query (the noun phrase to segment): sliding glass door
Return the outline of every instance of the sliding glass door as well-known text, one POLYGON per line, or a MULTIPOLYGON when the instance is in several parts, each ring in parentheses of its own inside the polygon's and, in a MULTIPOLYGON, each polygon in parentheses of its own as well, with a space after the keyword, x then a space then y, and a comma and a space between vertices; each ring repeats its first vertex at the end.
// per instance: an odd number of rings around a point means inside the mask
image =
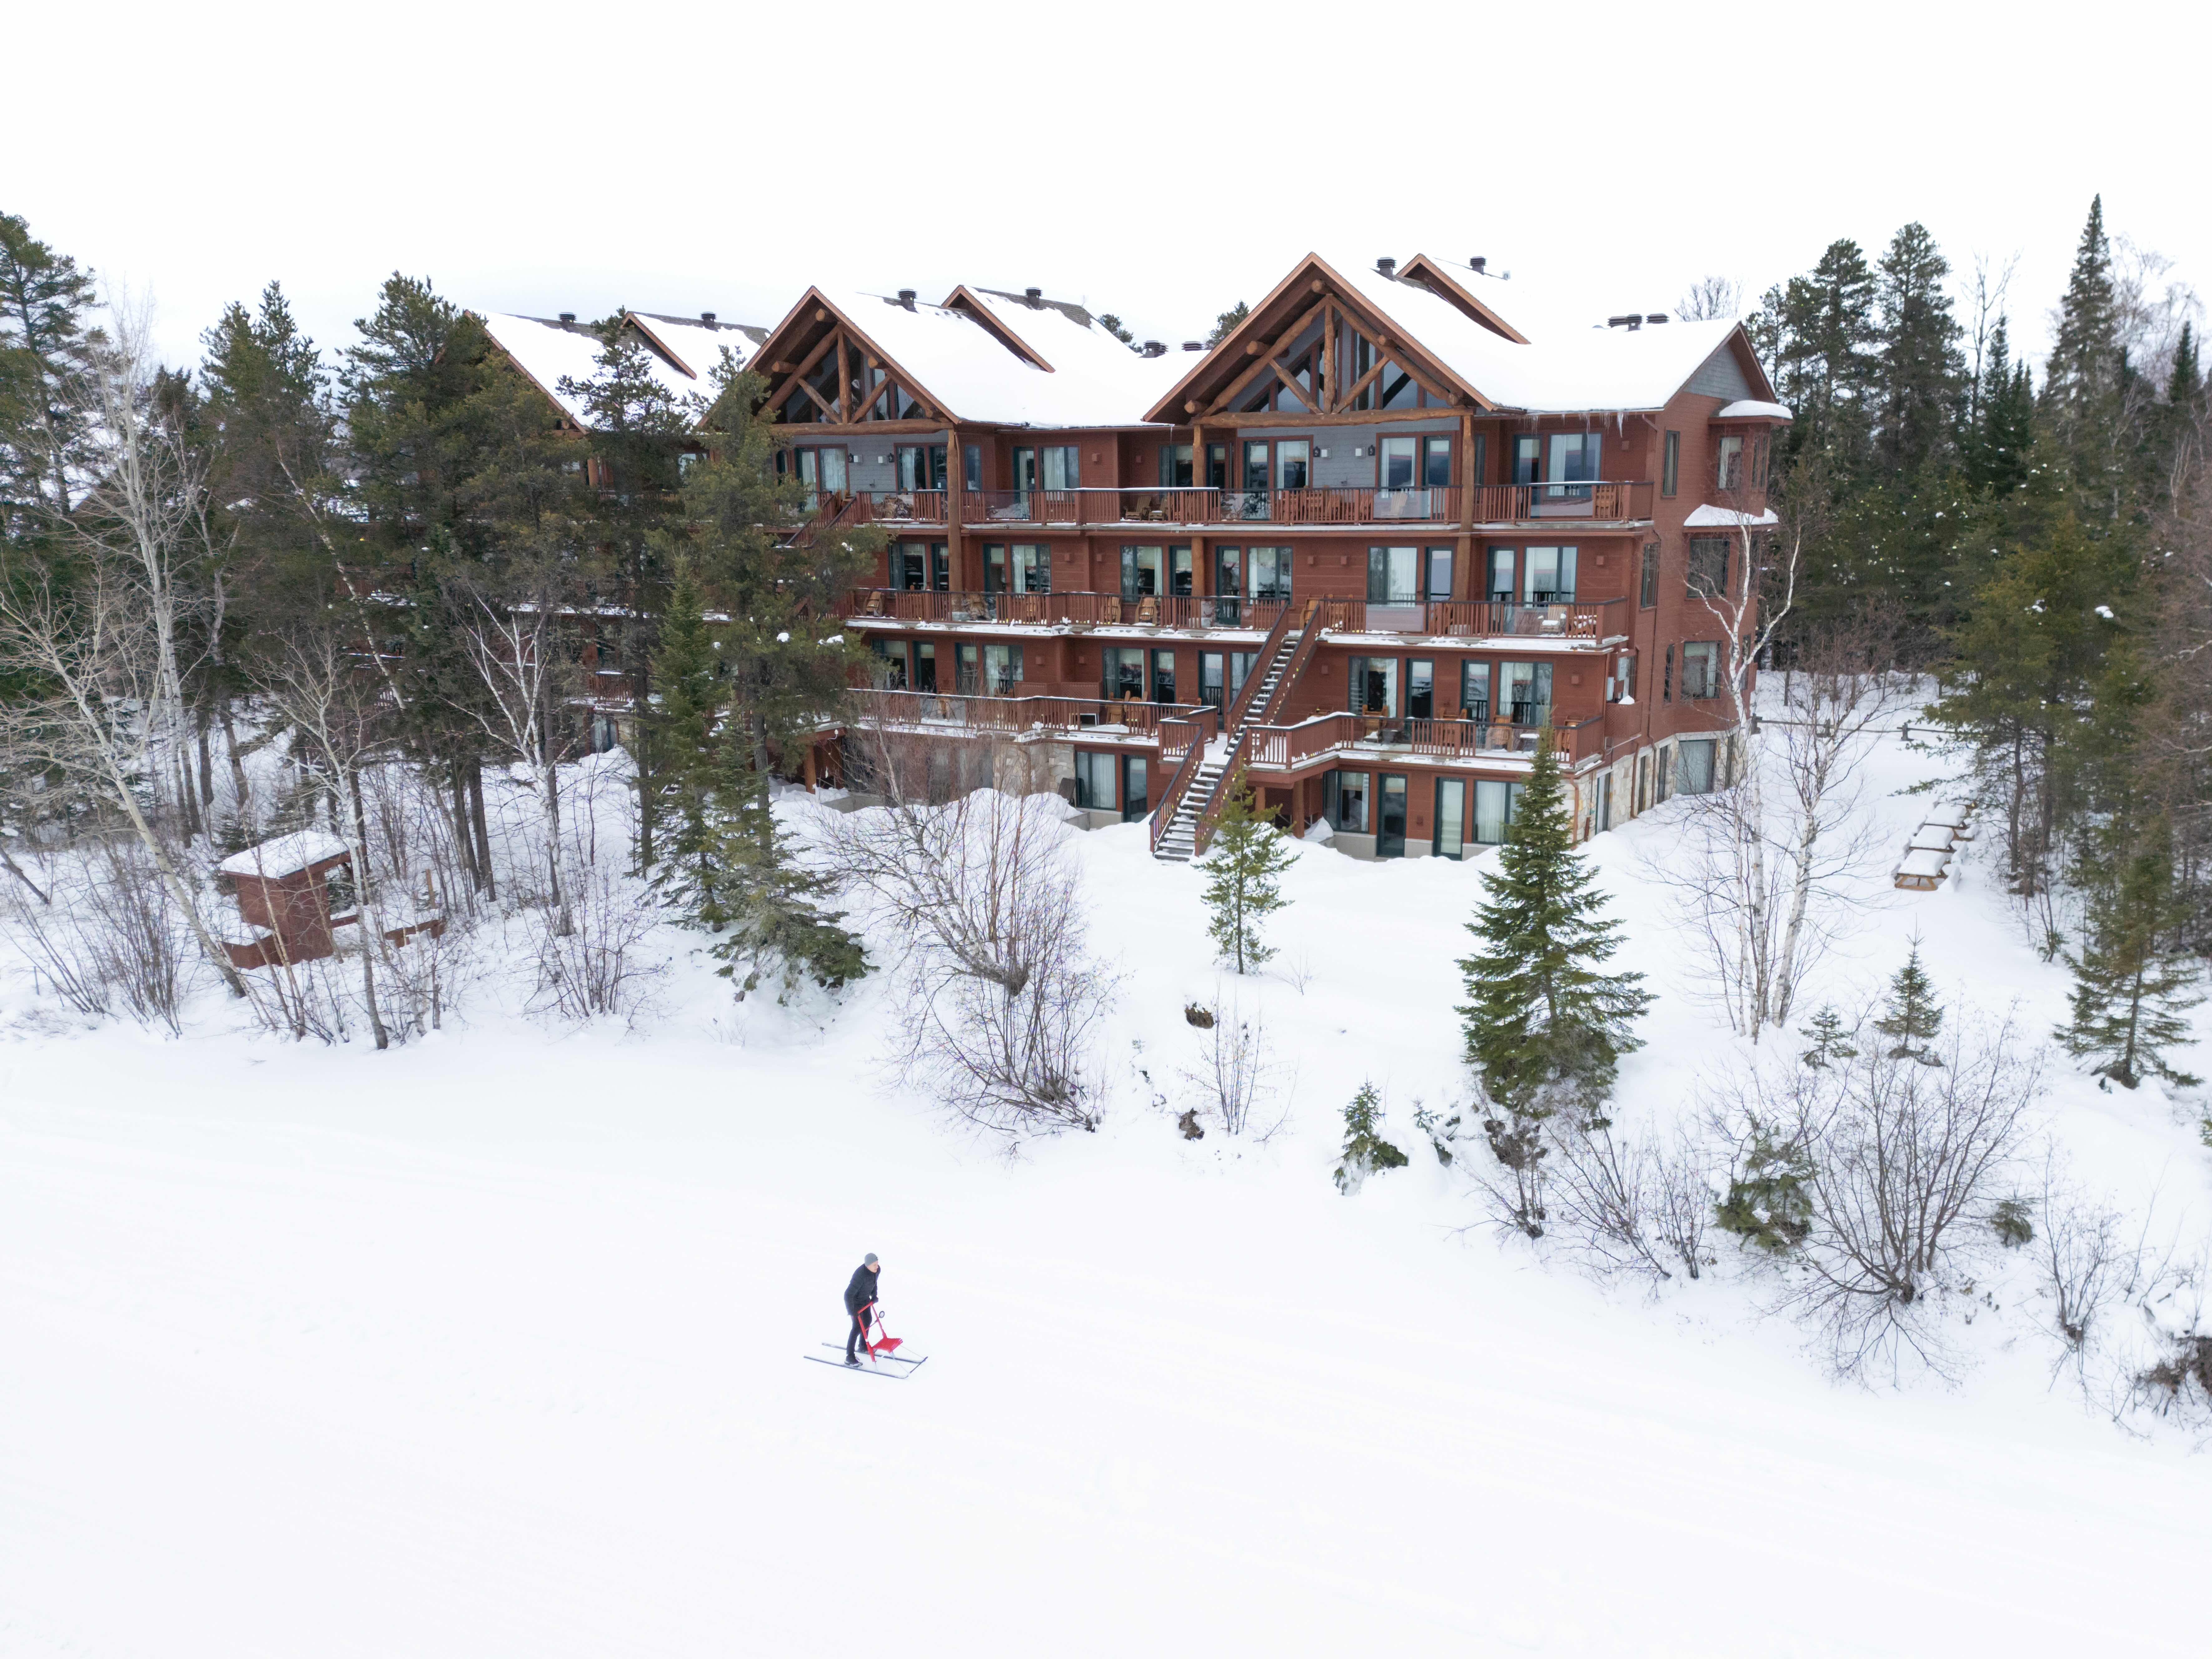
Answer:
POLYGON ((1457 860, 1462 856, 1464 831, 1466 781, 1459 779, 1439 778, 1436 782, 1434 852, 1437 855, 1457 860))

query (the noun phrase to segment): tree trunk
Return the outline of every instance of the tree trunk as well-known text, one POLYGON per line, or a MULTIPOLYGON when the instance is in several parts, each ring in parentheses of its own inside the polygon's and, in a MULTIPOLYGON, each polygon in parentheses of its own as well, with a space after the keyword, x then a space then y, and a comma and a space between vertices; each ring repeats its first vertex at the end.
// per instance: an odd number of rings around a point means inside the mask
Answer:
POLYGON ((202 805, 209 823, 210 838, 212 834, 214 793, 214 777, 210 733, 211 719, 207 707, 204 702, 196 709, 198 783, 202 805))
POLYGON ((489 901, 496 902, 496 879, 489 842, 488 825, 483 793, 483 769, 481 757, 472 757, 466 764, 472 830, 476 843, 477 866, 483 893, 489 901))
POLYGON ((231 714, 230 700, 226 696, 219 707, 219 718, 224 737, 228 764, 234 787, 238 820, 242 827, 247 817, 250 792, 247 778, 240 757, 231 714))
POLYGON ((349 770, 345 780, 355 835, 356 924, 358 930, 365 1007, 379 1051, 390 1048, 390 1039, 378 1006, 374 961, 383 939, 379 914, 369 897, 371 877, 366 817, 357 775, 349 770))
POLYGON ((3 844, 0 844, 0 864, 36 897, 41 904, 50 906, 52 902, 50 894, 38 886, 24 871, 15 862, 3 844))

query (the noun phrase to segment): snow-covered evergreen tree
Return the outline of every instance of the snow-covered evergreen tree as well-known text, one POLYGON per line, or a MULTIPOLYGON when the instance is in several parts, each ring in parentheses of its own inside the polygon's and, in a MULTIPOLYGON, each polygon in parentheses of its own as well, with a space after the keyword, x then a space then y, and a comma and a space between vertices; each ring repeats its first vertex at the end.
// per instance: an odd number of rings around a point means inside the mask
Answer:
POLYGON ((1356 1192, 1367 1176, 1379 1170, 1407 1166, 1408 1160, 1405 1153, 1382 1136, 1380 1121, 1381 1102, 1372 1083, 1364 1081, 1344 1111, 1346 1135, 1342 1155, 1333 1176, 1340 1190, 1348 1194, 1356 1192))
POLYGON ((1280 894, 1279 875, 1293 861, 1285 837, 1271 818, 1259 812, 1249 781, 1242 769, 1224 785, 1228 793, 1213 830, 1212 846, 1198 866, 1209 878, 1202 896, 1210 914, 1209 929, 1221 958, 1241 975, 1252 971, 1275 956, 1275 949, 1263 942, 1260 930, 1265 919, 1288 903, 1280 894))
POLYGON ((1494 1152, 1516 1178, 1514 1224, 1534 1235, 1540 1231, 1541 1124, 1559 1110, 1568 1109, 1596 1127, 1621 1055, 1641 1045, 1631 1029, 1651 1000, 1638 974, 1600 971, 1620 945, 1619 921, 1601 916, 1604 903, 1586 860, 1573 849, 1571 823, 1555 750, 1546 731, 1493 872, 1485 872, 1485 897, 1468 928, 1480 944, 1460 963, 1468 1000, 1462 1006, 1464 1054, 1492 1109, 1483 1121, 1494 1152))
POLYGON ((1942 1062, 1930 1046, 1942 1028, 1945 1012, 1936 999, 1933 985, 1919 962, 1917 938, 1911 945, 1907 962, 1893 975, 1884 1014, 1874 1021, 1875 1030, 1896 1042, 1889 1052, 1891 1058, 1913 1060, 1928 1066, 1940 1066, 1942 1062))
POLYGON ((2084 947, 2066 958, 2075 977, 2069 1021, 2056 1032, 2059 1042, 2074 1057, 2095 1060, 2095 1071, 2132 1090, 2148 1074, 2187 1087, 2200 1079, 2166 1063, 2165 1051, 2191 1038, 2185 1012, 2202 1002, 2198 969, 2180 940, 2187 908, 2176 898, 2170 836, 2162 823, 2154 827, 2091 900, 2084 947))

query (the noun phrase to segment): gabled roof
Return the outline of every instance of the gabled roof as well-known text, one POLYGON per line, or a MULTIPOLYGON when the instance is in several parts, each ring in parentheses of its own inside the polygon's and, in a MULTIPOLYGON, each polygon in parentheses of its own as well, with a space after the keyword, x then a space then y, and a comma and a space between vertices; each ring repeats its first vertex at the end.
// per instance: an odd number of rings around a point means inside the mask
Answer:
MULTIPOLYGON (((988 290, 962 288, 942 307, 863 292, 833 297, 812 288, 769 334, 756 356, 783 366, 805 362, 799 343, 830 327, 833 317, 900 382, 951 420, 1066 429, 1141 424, 1144 410, 1166 382, 1163 362, 1133 354, 1079 308, 1055 302, 1036 308, 988 290)), ((779 404, 789 368, 772 369, 772 404, 779 404)))
MULTIPOLYGON (((722 348, 729 347, 741 363, 748 360, 766 331, 696 319, 626 312, 621 315, 647 345, 647 362, 655 378, 671 395, 680 399, 695 396, 711 404, 717 389, 712 377, 722 348)), ((585 382, 596 372, 601 343, 587 324, 501 313, 478 313, 488 333, 523 374, 579 426, 589 425, 580 400, 559 390, 564 378, 585 382)))
POLYGON ((1731 352, 1753 390, 1771 396, 1771 386, 1735 320, 1650 325, 1638 329, 1593 328, 1530 342, 1424 256, 1417 256, 1397 275, 1387 276, 1365 261, 1334 263, 1310 253, 1244 321, 1152 409, 1152 419, 1187 419, 1181 404, 1187 387, 1219 381, 1224 365, 1245 363, 1248 346, 1281 325, 1279 299, 1296 299, 1317 282, 1382 323, 1393 351, 1437 371, 1478 406, 1537 414, 1608 413, 1659 410, 1678 394, 1716 353, 1731 352))

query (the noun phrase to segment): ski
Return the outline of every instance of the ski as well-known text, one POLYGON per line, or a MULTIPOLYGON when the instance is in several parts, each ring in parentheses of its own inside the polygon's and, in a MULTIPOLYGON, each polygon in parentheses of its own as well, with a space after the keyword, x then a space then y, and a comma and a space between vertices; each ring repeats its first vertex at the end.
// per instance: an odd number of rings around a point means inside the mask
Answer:
POLYGON ((905 1370, 888 1370, 875 1365, 847 1366, 842 1359, 832 1359, 813 1355, 800 1355, 801 1358, 810 1363, 816 1363, 842 1370, 851 1370, 894 1380, 902 1380, 912 1376, 915 1370, 926 1362, 926 1358, 905 1363, 911 1368, 905 1370))
MULTIPOLYGON (((910 1365, 922 1364, 922 1358, 908 1358, 894 1353, 878 1356, 880 1359, 910 1365)), ((832 1352, 841 1352, 842 1345, 837 1343, 825 1342, 821 1346, 832 1352)))

